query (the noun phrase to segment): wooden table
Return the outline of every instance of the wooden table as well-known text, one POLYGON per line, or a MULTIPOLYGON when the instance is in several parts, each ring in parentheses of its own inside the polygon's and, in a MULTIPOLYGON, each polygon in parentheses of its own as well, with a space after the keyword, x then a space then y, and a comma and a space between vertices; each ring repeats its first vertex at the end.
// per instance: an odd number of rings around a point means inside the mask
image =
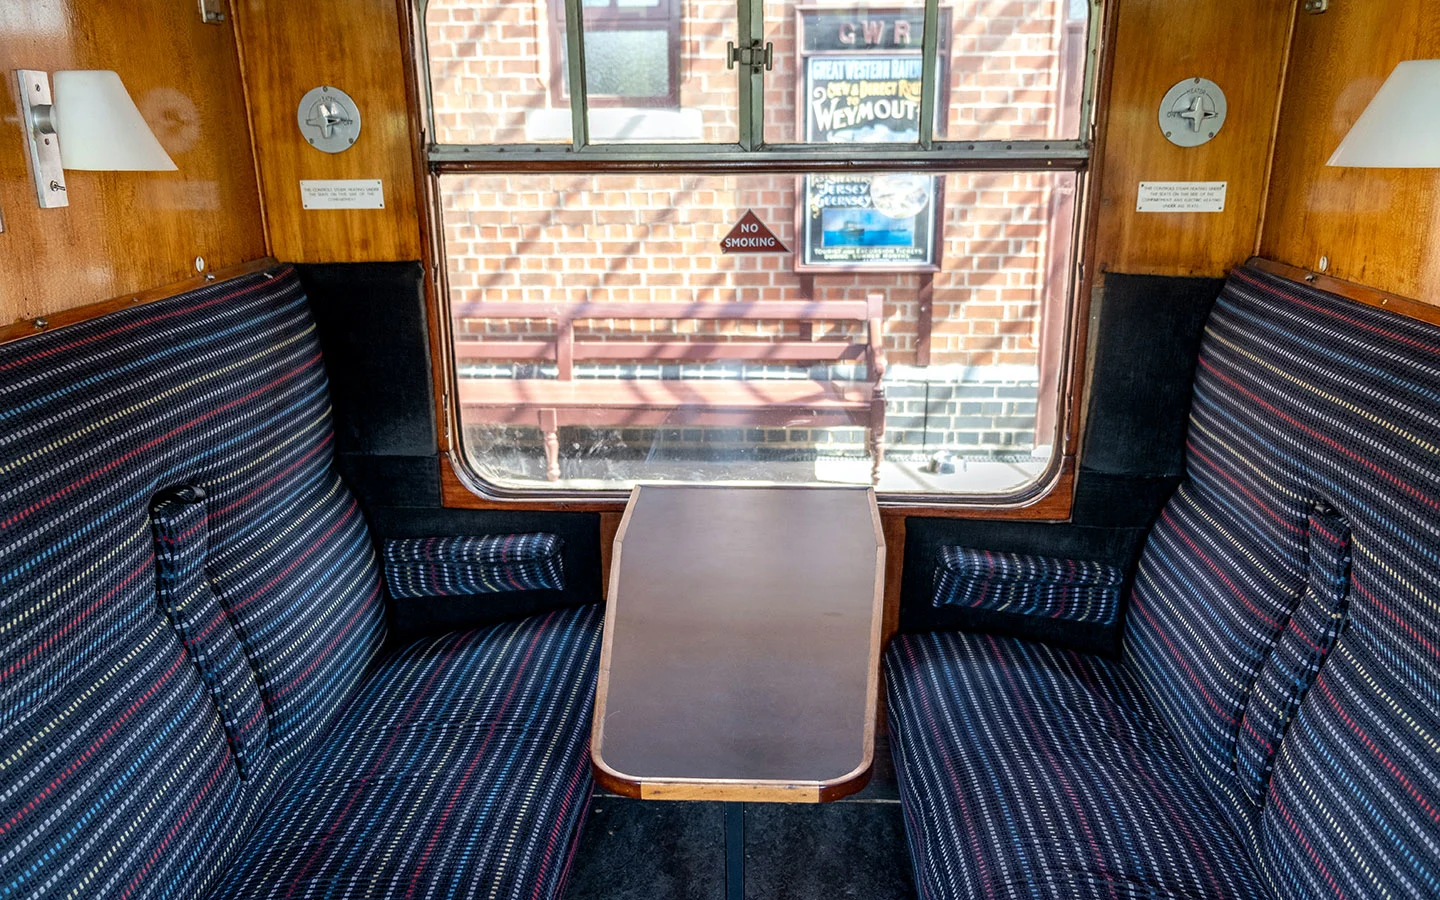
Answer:
POLYGON ((661 800, 726 801, 727 897, 743 897, 743 801, 825 803, 863 788, 872 765, 880 651, 884 546, 873 490, 866 488, 640 486, 633 491, 615 541, 592 737, 593 766, 598 783, 623 796, 661 800))

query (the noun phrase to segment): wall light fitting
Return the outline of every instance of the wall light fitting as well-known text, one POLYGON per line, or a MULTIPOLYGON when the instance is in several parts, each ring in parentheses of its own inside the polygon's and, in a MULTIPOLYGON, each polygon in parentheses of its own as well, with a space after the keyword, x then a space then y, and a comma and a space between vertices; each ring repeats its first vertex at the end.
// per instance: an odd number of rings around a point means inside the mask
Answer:
POLYGON ((18 70, 21 119, 25 126, 30 162, 40 208, 63 207, 69 205, 64 170, 121 171, 175 171, 177 167, 144 120, 116 72, 105 70, 76 70, 55 72, 53 98, 50 79, 44 71, 18 70))
POLYGON ((1433 113, 1440 100, 1440 60, 1409 60, 1398 64, 1327 162, 1328 166, 1375 168, 1440 168, 1440 120, 1433 113))

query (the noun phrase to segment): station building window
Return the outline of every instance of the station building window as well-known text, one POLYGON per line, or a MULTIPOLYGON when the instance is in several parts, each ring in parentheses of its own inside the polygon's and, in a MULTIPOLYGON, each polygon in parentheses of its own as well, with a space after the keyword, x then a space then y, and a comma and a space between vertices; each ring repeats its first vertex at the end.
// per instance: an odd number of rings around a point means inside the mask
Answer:
POLYGON ((430 158, 443 230, 454 408, 464 474, 479 490, 506 495, 617 491, 641 481, 874 484, 883 494, 960 500, 1014 498, 1054 472, 1077 271, 1077 220, 1086 182, 1095 24, 1084 0, 839 5, 697 0, 570 0, 584 22, 580 41, 570 40, 565 5, 554 0, 432 0, 423 8, 431 107, 430 158), (776 242, 767 252, 725 252, 723 241, 754 222, 776 242), (587 76, 579 97, 569 59, 579 42, 587 76))
MULTIPOLYGON (((593 107, 621 107, 625 106, 679 108, 679 73, 681 53, 680 0, 582 0, 586 42, 587 100, 593 107)), ((552 70, 551 89, 553 106, 569 109, 568 56, 565 50, 565 4, 550 2, 552 70)))

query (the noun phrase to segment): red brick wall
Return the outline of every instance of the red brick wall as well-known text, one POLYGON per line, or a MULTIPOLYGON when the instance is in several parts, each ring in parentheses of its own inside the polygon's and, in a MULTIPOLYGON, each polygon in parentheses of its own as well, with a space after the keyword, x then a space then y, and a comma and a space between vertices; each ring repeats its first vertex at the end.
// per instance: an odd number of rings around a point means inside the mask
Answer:
MULTIPOLYGON (((714 301, 800 299, 802 286, 790 256, 721 256, 718 241, 749 208, 795 251, 795 176, 512 176, 446 176, 441 183, 450 284, 454 300, 714 301)), ((956 173, 945 177, 942 269, 935 277, 931 362, 977 366, 1037 364, 1038 323, 1050 254, 1068 250, 1051 244, 1052 191, 1068 175, 1052 173, 956 173)), ((555 107, 549 82, 557 76, 546 0, 432 0, 427 24, 437 140, 443 143, 522 142, 528 113, 555 107)), ((954 4, 947 140, 1057 137, 1063 0, 960 0, 954 4)), ((705 140, 727 143, 736 137, 736 74, 724 68, 725 43, 735 35, 735 4, 724 0, 684 0, 680 107, 701 110, 705 140)), ((885 341, 893 363, 915 361, 918 274, 824 273, 815 277, 816 298, 861 298, 873 290, 885 292, 885 341)), ((776 5, 766 35, 775 45, 776 70, 767 78, 766 139, 772 142, 797 139, 794 6, 776 5)), ((635 320, 592 323, 593 333, 641 339, 648 333, 772 334, 776 323, 659 322, 635 320)), ((495 334, 544 331, 544 322, 462 322, 457 330, 495 334)))

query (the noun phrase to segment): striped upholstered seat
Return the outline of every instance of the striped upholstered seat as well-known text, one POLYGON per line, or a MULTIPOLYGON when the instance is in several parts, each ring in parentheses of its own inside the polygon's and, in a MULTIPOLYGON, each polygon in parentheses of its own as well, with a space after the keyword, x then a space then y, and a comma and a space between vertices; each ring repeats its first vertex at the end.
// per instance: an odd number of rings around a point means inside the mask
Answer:
POLYGON ((1264 897, 1241 843, 1205 796, 1204 788, 1127 667, 1102 659, 1026 641, 960 633, 901 635, 889 647, 891 734, 918 883, 923 898, 1129 898, 1151 900, 1264 897))
POLYGON ((1150 535, 1136 575, 1122 660, 1116 664, 1012 640, 966 635, 903 635, 887 651, 891 722, 920 894, 927 898, 1401 898, 1440 896, 1440 439, 1440 329, 1243 268, 1232 275, 1209 320, 1194 388, 1185 479, 1150 535))
POLYGON ((474 896, 554 900, 591 786, 584 746, 595 674, 596 615, 584 609, 419 643, 381 659, 385 622, 376 554, 360 507, 335 472, 328 388, 309 307, 292 272, 246 277, 0 346, 0 896, 11 898, 161 898, 474 896))
POLYGON ((588 730, 600 644, 598 608, 589 605, 475 631, 426 638, 392 653, 374 669, 327 739, 301 767, 273 809, 266 813, 214 898, 398 898, 414 896, 523 898, 559 896, 577 830, 590 797, 588 730))
POLYGON ((384 541, 383 552, 386 585, 393 597, 410 598, 498 593, 529 590, 558 590, 564 588, 561 549, 563 542, 557 535, 546 533, 394 539, 384 541))
POLYGON ((1022 615, 1112 625, 1117 616, 1125 573, 1117 566, 1096 562, 981 550, 954 546, 942 548, 935 575, 932 603, 937 606, 956 606, 1022 615))

